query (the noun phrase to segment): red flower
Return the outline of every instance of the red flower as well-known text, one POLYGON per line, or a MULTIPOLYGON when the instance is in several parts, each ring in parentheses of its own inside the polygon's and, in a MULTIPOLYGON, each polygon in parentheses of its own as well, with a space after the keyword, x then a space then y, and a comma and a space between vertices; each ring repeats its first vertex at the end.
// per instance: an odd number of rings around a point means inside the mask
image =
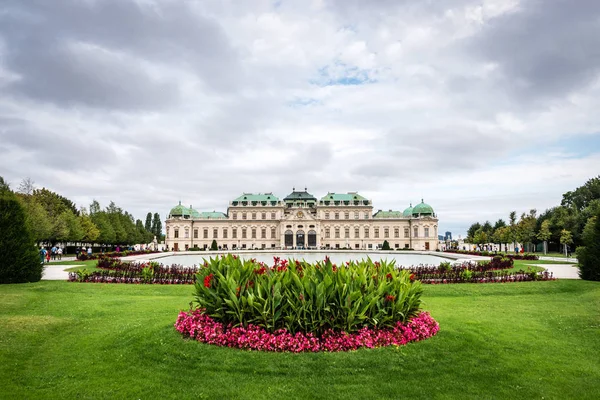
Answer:
POLYGON ((211 282, 214 276, 212 273, 210 274, 204 278, 204 285, 206 288, 210 288, 211 286, 211 282))
POLYGON ((386 295, 385 300, 389 302, 394 302, 396 299, 396 297, 392 295, 386 295))
POLYGON ((415 280, 415 278, 416 278, 414 273, 410 275, 410 280, 411 282, 415 280))
POLYGON ((388 280, 392 280, 392 278, 393 278, 391 273, 388 273, 386 276, 386 277, 388 280))

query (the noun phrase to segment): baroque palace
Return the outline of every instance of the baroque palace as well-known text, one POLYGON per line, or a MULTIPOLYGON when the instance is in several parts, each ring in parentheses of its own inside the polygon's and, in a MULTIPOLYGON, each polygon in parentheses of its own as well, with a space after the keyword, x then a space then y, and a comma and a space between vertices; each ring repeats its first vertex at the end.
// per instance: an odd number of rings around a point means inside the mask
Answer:
POLYGON ((438 219, 431 206, 422 202, 414 207, 410 206, 403 211, 378 211, 373 214, 372 202, 356 192, 342 193, 329 193, 319 200, 305 190, 299 191, 294 190, 282 200, 271 193, 257 194, 245 193, 230 202, 226 213, 218 212, 199 212, 191 207, 187 208, 180 204, 172 208, 166 221, 166 244, 169 250, 178 251, 197 247, 207 249, 216 240, 219 250, 250 249, 377 249, 387 240, 391 249, 436 250, 438 245, 438 219))

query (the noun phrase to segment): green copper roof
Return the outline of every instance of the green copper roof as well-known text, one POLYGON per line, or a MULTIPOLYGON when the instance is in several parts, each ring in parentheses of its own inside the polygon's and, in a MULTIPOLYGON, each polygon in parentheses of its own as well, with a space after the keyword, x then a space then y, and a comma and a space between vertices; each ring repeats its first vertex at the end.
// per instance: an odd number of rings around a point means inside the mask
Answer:
POLYGON ((434 213, 433 208, 429 205, 423 202, 423 199, 422 202, 418 204, 413 208, 412 213, 414 215, 433 215, 434 213))
POLYGON ((368 200, 367 199, 356 192, 349 192, 345 194, 337 193, 329 193, 320 200, 323 201, 353 201, 357 200, 359 201, 364 200, 368 200))
POLYGON ((221 212, 217 212, 213 211, 214 212, 203 212, 199 213, 199 217, 197 218, 206 219, 227 219, 227 215, 221 212))
POLYGON ((413 209, 412 204, 411 202, 410 206, 403 211, 403 216, 406 217, 411 217, 412 215, 413 209))
POLYGON ((173 217, 181 216, 182 217, 189 216, 187 217, 191 216, 191 209, 181 205, 181 201, 179 204, 171 209, 169 214, 173 217))
POLYGON ((284 201, 288 202, 301 201, 311 201, 316 202, 317 200, 312 194, 308 193, 306 188, 305 187, 305 191, 296 191, 294 187, 292 194, 291 192, 286 198, 285 196, 284 201))
POLYGON ((243 201, 250 202, 261 202, 266 201, 270 202, 275 201, 279 201, 278 197, 274 195, 272 194, 274 193, 263 193, 265 194, 259 193, 255 194, 251 193, 245 193, 232 201, 243 202, 243 201))
POLYGON ((379 210, 374 214, 373 218, 401 218, 403 217, 403 213, 399 211, 392 211, 394 210, 385 211, 379 210))

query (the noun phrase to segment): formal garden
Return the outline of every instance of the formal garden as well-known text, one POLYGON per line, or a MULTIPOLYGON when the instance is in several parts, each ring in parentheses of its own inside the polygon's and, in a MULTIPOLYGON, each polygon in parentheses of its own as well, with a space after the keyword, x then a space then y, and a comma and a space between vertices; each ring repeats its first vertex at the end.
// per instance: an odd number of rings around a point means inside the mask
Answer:
POLYGON ((408 398, 598 398, 600 394, 600 364, 595 350, 600 346, 600 287, 599 281, 600 219, 591 217, 582 236, 584 244, 577 253, 583 280, 557 280, 542 268, 529 265, 553 263, 521 257, 495 256, 484 262, 442 263, 438 266, 399 266, 380 260, 351 261, 337 266, 328 259, 313 263, 296 260, 275 259, 269 264, 227 255, 206 259, 194 267, 128 262, 112 253, 94 259, 62 262, 65 267, 73 266, 68 281, 41 281, 42 267, 28 230, 24 210, 13 194, 0 192, 0 359, 1 397, 6 398, 408 398))

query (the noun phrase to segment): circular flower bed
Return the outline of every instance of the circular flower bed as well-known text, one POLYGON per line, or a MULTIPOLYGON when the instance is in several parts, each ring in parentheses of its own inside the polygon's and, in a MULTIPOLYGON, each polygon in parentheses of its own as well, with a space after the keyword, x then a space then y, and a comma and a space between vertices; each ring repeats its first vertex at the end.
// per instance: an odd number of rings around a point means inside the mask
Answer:
POLYGON ((433 318, 420 310, 422 287, 410 272, 398 269, 391 263, 366 260, 337 266, 328 259, 313 264, 305 262, 282 260, 276 257, 272 266, 252 260, 240 260, 234 254, 206 261, 196 276, 195 291, 196 310, 181 312, 175 326, 184 335, 203 342, 222 346, 269 351, 340 351, 403 344, 433 336, 440 328, 433 318))
POLYGON ((427 312, 423 312, 406 323, 398 322, 394 327, 385 329, 373 329, 365 327, 354 333, 338 332, 331 330, 326 331, 320 337, 316 337, 312 334, 299 332, 292 334, 285 329, 281 329, 271 333, 260 327, 253 325, 242 327, 225 326, 221 323, 215 321, 201 310, 196 310, 189 312, 181 312, 175 324, 176 329, 185 336, 209 344, 234 348, 265 351, 284 352, 312 352, 327 351, 331 352, 355 350, 361 348, 371 348, 395 345, 404 345, 410 342, 419 341, 435 335, 439 329, 439 325, 427 312))

